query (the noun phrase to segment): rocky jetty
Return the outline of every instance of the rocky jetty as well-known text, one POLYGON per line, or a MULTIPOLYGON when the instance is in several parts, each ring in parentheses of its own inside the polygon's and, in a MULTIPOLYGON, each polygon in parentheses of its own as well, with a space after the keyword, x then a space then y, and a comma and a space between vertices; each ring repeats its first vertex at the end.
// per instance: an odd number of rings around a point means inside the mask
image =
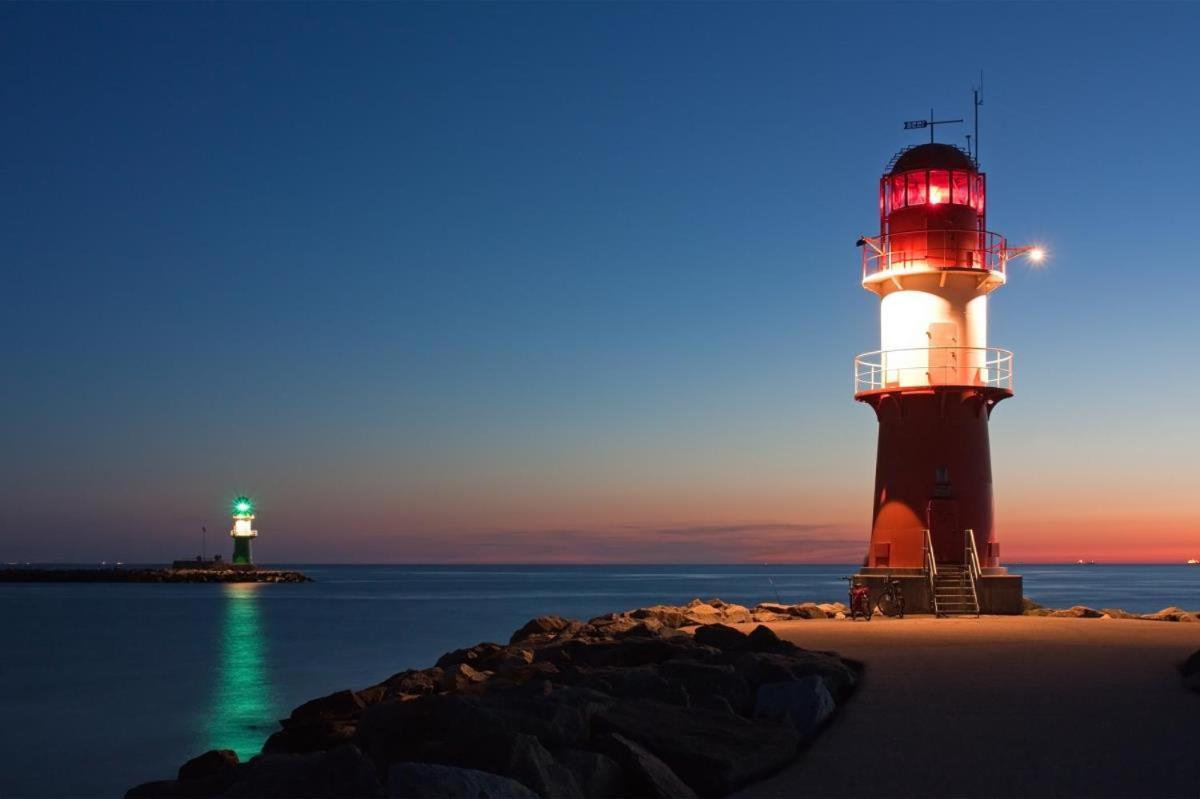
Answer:
POLYGON ((862 666, 831 653, 805 650, 778 638, 769 628, 737 629, 732 623, 838 615, 839 606, 761 606, 751 609, 714 600, 681 606, 658 606, 601 616, 586 623, 554 616, 536 617, 514 633, 507 643, 484 643, 444 654, 433 667, 401 672, 365 689, 340 691, 298 706, 265 743, 262 754, 242 763, 231 751, 210 751, 182 765, 175 779, 142 784, 125 794, 130 799, 157 797, 498 797, 560 799, 615 797, 718 797, 766 776, 791 763, 857 686, 862 666))
POLYGON ((311 578, 299 572, 283 570, 231 568, 223 569, 120 568, 64 569, 21 568, 15 569, 0 569, 0 582, 60 582, 83 583, 115 582, 126 583, 292 583, 311 582, 311 578))
POLYGON ((1138 614, 1117 608, 1094 609, 1083 605, 1076 605, 1069 608, 1060 609, 1046 608, 1028 598, 1024 598, 1024 615, 1066 618, 1131 619, 1153 621, 1163 621, 1193 623, 1200 622, 1200 613, 1172 606, 1153 613, 1138 614))

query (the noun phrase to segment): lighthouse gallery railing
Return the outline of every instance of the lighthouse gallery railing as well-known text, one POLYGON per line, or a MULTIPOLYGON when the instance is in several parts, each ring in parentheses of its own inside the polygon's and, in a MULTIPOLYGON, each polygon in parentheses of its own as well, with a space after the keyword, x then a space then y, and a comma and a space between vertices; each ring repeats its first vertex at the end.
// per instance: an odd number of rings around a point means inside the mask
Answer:
POLYGON ((997 388, 1013 391, 1013 353, 999 348, 932 347, 875 351, 856 356, 854 365, 855 394, 894 389, 941 386, 997 388))
POLYGON ((918 230, 864 238, 862 250, 862 277, 864 281, 883 272, 913 270, 944 269, 968 269, 1005 274, 1009 253, 1005 238, 998 233, 975 230, 918 230))

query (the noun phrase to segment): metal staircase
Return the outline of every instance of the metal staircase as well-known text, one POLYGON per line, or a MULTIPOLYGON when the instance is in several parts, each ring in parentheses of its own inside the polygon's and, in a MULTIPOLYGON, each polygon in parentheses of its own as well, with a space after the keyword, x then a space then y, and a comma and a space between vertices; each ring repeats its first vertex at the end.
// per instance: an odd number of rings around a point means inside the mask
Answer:
POLYGON ((973 530, 964 530, 964 564, 937 563, 933 550, 930 532, 925 530, 925 570, 932 611, 936 616, 980 615, 976 581, 981 573, 974 545, 973 530))
POLYGON ((979 605, 972 572, 970 566, 942 564, 939 568, 933 587, 933 602, 935 614, 941 616, 979 614, 979 605))

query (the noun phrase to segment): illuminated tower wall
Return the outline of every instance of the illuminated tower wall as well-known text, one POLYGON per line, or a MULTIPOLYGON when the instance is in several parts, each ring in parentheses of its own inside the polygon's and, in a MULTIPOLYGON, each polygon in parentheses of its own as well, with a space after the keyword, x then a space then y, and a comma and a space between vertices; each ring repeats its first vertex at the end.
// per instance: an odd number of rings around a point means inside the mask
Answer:
POLYGON ((970 558, 967 537, 971 538, 984 575, 995 578, 986 587, 1007 610, 1015 595, 1019 612, 1020 581, 1000 565, 1000 545, 995 531, 988 422, 995 405, 1013 395, 1012 353, 987 346, 988 296, 1006 283, 1009 252, 1004 238, 986 229, 986 178, 969 155, 952 145, 930 143, 907 149, 899 154, 879 183, 880 235, 860 241, 863 251, 862 286, 880 299, 880 350, 859 356, 855 363, 855 398, 873 408, 879 425, 871 535, 862 575, 919 575, 926 570, 930 542, 936 563, 960 565, 970 558))
POLYGON ((233 504, 233 527, 230 534, 234 542, 234 549, 232 561, 234 565, 253 565, 251 550, 251 540, 259 535, 256 530, 252 529, 252 524, 255 518, 253 503, 246 497, 238 497, 233 504))

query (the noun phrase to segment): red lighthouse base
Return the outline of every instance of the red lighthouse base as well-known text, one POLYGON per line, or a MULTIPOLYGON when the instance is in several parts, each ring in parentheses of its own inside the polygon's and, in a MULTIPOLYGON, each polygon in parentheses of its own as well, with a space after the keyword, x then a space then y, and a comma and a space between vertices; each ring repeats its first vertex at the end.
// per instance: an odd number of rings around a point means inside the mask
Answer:
POLYGON ((904 580, 905 595, 912 607, 923 607, 926 530, 938 565, 961 565, 967 560, 967 537, 971 537, 983 574, 977 586, 982 613, 1019 613, 1022 609, 1021 578, 1003 569, 994 529, 988 422, 992 408, 1012 392, 1000 388, 937 386, 866 392, 856 397, 874 408, 879 424, 872 534, 861 576, 868 582, 887 573, 904 580))

